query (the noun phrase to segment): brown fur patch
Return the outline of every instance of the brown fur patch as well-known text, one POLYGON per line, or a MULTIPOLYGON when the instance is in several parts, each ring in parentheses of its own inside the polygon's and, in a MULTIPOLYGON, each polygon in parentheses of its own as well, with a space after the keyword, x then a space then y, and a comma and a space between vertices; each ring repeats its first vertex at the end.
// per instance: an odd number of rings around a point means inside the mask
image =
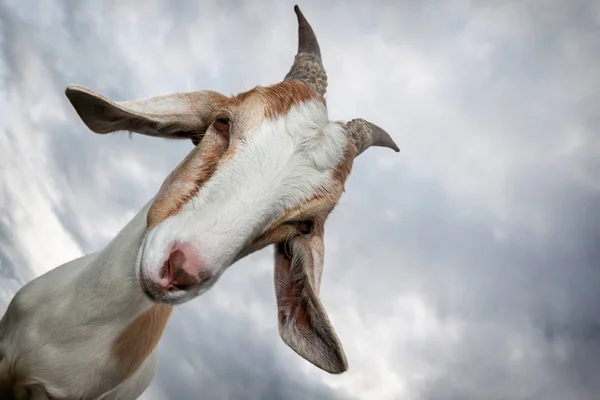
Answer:
POLYGON ((313 88, 299 81, 293 80, 285 81, 278 84, 265 88, 263 96, 266 104, 265 109, 265 117, 273 119, 288 113, 291 107, 297 104, 311 100, 319 100, 325 103, 324 98, 316 94, 313 88))
POLYGON ((168 217, 177 213, 181 207, 195 195, 203 184, 212 176, 217 169, 221 156, 226 150, 226 141, 222 139, 208 146, 202 144, 193 149, 188 155, 175 169, 166 179, 162 185, 157 196, 148 213, 147 219, 148 231, 168 217))
POLYGON ((233 98, 233 103, 241 104, 253 97, 258 97, 264 103, 264 117, 274 119, 288 113, 292 106, 306 101, 313 100, 321 101, 325 105, 325 100, 322 96, 318 95, 314 89, 300 81, 294 80, 288 80, 266 87, 257 87, 244 93, 239 94, 233 98))
POLYGON ((163 334, 164 330, 172 311, 172 306, 161 304, 156 304, 136 318, 120 335, 112 344, 110 350, 111 354, 118 364, 119 372, 123 379, 127 379, 140 368, 142 364, 155 348, 163 334))

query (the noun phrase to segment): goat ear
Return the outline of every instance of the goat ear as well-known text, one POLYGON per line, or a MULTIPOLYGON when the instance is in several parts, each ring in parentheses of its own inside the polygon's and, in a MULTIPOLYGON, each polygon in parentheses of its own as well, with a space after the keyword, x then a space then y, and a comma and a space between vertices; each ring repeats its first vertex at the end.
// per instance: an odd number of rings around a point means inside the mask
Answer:
POLYGON ((120 102, 113 101, 85 87, 78 85, 69 85, 64 92, 81 119, 89 129, 96 133, 103 134, 118 131, 129 131, 151 136, 175 139, 191 139, 196 145, 212 121, 214 111, 227 97, 213 91, 200 91, 184 93, 177 93, 143 99, 120 102))
POLYGON ((276 245, 275 254, 275 289, 278 308, 278 321, 280 334, 284 342, 298 354, 316 366, 332 374, 338 374, 346 371, 348 367, 345 353, 332 325, 331 324, 318 296, 324 256, 323 236, 322 232, 309 237, 299 236, 289 241, 276 245))

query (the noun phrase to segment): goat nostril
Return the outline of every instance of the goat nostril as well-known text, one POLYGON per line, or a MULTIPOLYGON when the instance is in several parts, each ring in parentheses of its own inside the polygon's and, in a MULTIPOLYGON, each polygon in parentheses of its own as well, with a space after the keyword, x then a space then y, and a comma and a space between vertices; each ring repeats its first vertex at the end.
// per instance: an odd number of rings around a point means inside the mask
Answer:
POLYGON ((163 281, 162 289, 168 292, 186 291, 188 292, 210 279, 212 275, 206 267, 197 253, 195 249, 188 244, 183 244, 179 243, 173 248, 164 262, 160 272, 160 277, 163 281))
POLYGON ((185 265, 188 261, 186 255, 181 249, 176 249, 169 255, 169 259, 166 261, 167 267, 166 271, 167 273, 165 277, 169 280, 168 292, 178 290, 185 291, 189 290, 198 283, 198 279, 186 271, 185 265))

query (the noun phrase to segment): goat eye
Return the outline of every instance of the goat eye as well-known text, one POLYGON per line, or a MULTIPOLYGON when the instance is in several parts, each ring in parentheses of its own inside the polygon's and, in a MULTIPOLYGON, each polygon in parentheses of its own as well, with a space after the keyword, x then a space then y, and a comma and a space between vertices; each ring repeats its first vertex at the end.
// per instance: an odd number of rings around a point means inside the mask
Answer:
POLYGON ((219 117, 217 118, 216 118, 213 124, 214 127, 219 133, 226 134, 229 132, 230 125, 230 121, 229 118, 225 117, 219 117))
POLYGON ((314 226, 314 222, 310 220, 307 220, 303 221, 299 221, 295 223, 295 225, 299 233, 303 235, 307 235, 311 233, 312 233, 314 226))

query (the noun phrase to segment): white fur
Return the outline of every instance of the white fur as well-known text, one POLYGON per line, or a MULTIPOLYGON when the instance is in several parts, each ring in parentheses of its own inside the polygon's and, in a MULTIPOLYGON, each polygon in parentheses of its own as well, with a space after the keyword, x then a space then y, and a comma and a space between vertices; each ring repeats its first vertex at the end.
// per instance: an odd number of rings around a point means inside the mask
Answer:
POLYGON ((145 390, 154 375, 156 355, 151 355, 137 373, 125 382, 110 376, 115 369, 115 361, 109 355, 109 346, 137 316, 150 307, 151 303, 141 290, 135 274, 135 262, 146 231, 146 217, 151 201, 101 252, 90 254, 59 266, 25 285, 14 297, 0 323, 0 351, 6 357, 0 363, 0 369, 11 367, 15 372, 25 374, 30 384, 42 384, 51 395, 60 398, 80 398, 93 399, 110 391, 111 395, 105 398, 135 398, 145 390), (126 396, 122 394, 136 392, 137 396, 126 396))
MULTIPOLYGON (((160 269, 168 256, 167 251, 174 242, 191 242, 215 277, 204 286, 209 287, 247 245, 267 228, 269 223, 289 209, 300 205, 320 190, 327 190, 331 183, 333 170, 342 160, 347 141, 343 128, 338 124, 329 122, 325 106, 319 101, 310 101, 293 107, 288 114, 275 120, 267 120, 260 125, 257 131, 246 134, 247 139, 237 144, 235 155, 220 167, 202 187, 193 199, 183 206, 177 214, 168 218, 156 227, 148 236, 141 261, 141 272, 146 277, 158 282, 160 269)), ((178 293, 171 296, 186 298, 191 294, 178 293)))

